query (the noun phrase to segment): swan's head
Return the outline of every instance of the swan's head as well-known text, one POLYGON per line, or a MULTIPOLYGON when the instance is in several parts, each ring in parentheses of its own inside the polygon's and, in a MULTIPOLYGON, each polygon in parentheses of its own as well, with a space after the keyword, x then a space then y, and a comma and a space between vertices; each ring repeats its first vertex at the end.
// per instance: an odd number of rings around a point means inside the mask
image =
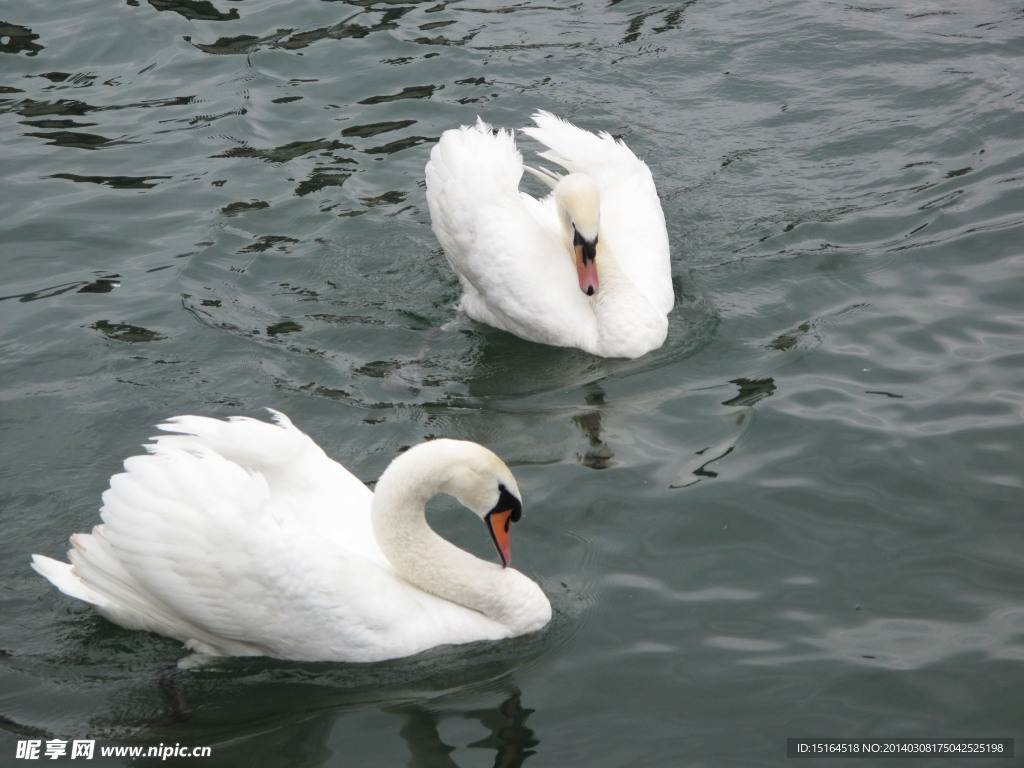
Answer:
MULTIPOLYGON (((409 510, 418 506, 420 516, 427 499, 439 493, 449 494, 485 521, 503 565, 508 566, 511 558, 510 543, 510 528, 522 515, 521 497, 515 479, 508 467, 491 451, 473 442, 445 439, 438 439, 419 444, 395 459, 378 481, 374 494, 374 503, 382 512, 386 509, 399 510, 409 501, 418 501, 409 510)), ((401 517, 385 523, 386 513, 380 518, 375 511, 374 526, 383 526, 377 535, 380 540, 384 526, 396 525, 404 529, 409 520, 401 517)))
POLYGON ((452 465, 448 481, 441 490, 452 495, 461 503, 483 519, 487 526, 504 567, 510 565, 511 555, 510 542, 511 524, 519 520, 522 513, 521 496, 514 477, 506 465, 491 451, 475 443, 462 441, 444 441, 454 443, 459 457, 452 465))
POLYGON ((559 179, 554 189, 557 210, 574 255, 580 288, 586 295, 595 295, 599 286, 596 262, 599 224, 600 220, 600 199, 597 183, 588 174, 571 173, 559 179))

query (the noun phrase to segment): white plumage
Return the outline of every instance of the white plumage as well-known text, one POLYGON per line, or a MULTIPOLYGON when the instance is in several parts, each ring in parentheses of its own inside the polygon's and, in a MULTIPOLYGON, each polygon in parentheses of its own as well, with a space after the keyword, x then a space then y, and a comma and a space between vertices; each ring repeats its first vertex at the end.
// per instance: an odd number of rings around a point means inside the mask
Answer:
POLYGON ((493 131, 485 122, 446 131, 432 151, 426 170, 427 201, 434 231, 463 287, 461 308, 474 319, 539 343, 576 347, 604 357, 637 357, 662 345, 667 335, 667 315, 674 303, 670 271, 670 253, 664 215, 649 168, 624 145, 606 133, 595 135, 541 110, 523 132, 549 148, 539 156, 565 170, 568 174, 525 168, 553 188, 541 201, 518 189, 525 167, 511 131, 493 131))
POLYGON ((434 646, 510 637, 538 630, 549 621, 552 608, 539 586, 518 571, 479 559, 437 536, 426 523, 423 505, 437 493, 450 493, 490 524, 503 560, 508 558, 507 526, 519 515, 519 493, 511 472, 491 451, 473 443, 443 439, 424 443, 395 458, 372 492, 282 415, 273 411, 275 424, 247 418, 217 419, 182 415, 159 426, 170 434, 154 437, 147 454, 128 459, 103 496, 102 521, 90 534, 74 534, 69 564, 36 554, 31 565, 64 593, 84 601, 115 623, 176 638, 195 651, 216 655, 260 655, 299 660, 371 661, 410 655, 434 646))

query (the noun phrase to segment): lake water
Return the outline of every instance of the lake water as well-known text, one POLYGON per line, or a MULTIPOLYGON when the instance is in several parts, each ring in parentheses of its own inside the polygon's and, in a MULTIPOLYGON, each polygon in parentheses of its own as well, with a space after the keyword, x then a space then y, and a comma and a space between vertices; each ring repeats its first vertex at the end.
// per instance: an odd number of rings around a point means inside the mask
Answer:
MULTIPOLYGON (((93 762, 62 757, 47 764, 143 765, 157 762, 99 755, 99 746, 209 746, 210 757, 165 761, 192 766, 786 766, 787 737, 1015 739, 1024 752, 1024 11, 997 0, 874 2, 612 2, 154 0, 107 2, 8 3, 0 25, 0 525, 0 765, 16 765, 19 741, 96 740, 93 762), (193 714, 169 723, 161 671, 186 653, 175 641, 119 629, 57 592, 28 568, 31 552, 62 556, 70 533, 92 527, 107 480, 168 415, 260 415, 266 406, 279 408, 360 477, 372 483, 400 448, 442 435, 485 442, 512 466, 526 499, 514 562, 541 583, 557 607, 553 625, 538 637, 368 667, 239 659, 175 675, 171 691, 193 714), (677 301, 666 346, 634 362, 530 344, 457 315, 458 287, 429 228, 422 169, 440 132, 481 117, 499 126, 523 126, 537 107, 623 138, 652 167, 668 221, 677 301)), ((478 525, 440 504, 435 525, 461 544, 492 557, 478 525)), ((975 763, 923 758, 915 766, 975 763)))

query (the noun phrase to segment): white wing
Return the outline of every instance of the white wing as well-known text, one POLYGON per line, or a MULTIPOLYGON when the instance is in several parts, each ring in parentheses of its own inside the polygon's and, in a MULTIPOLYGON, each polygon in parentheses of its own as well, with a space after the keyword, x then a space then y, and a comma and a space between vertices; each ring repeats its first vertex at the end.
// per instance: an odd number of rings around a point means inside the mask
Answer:
POLYGON ((532 116, 536 126, 525 127, 523 132, 549 148, 539 156, 572 172, 585 172, 597 181, 600 189, 602 237, 635 283, 662 312, 671 311, 674 301, 671 279, 670 251, 664 215, 650 169, 621 141, 617 141, 606 132, 596 135, 573 125, 545 111, 539 111, 532 116))
POLYGON ((464 289, 463 308, 471 317, 541 343, 581 346, 583 337, 594 334, 593 312, 584 294, 578 290, 574 265, 561 238, 553 201, 538 201, 518 190, 524 166, 510 131, 494 131, 479 119, 475 126, 446 131, 432 151, 426 170, 427 199, 432 221, 432 227, 464 289))
POLYGON ((102 525, 72 538, 71 566, 37 556, 34 567, 66 593, 87 601, 122 626, 155 631, 180 639, 195 650, 218 654, 260 654, 296 658, 360 657, 362 651, 372 657, 382 652, 401 617, 390 615, 386 606, 406 606, 415 589, 396 579, 373 538, 369 518, 370 490, 279 414, 275 425, 249 419, 217 420, 191 416, 171 420, 160 428, 177 433, 156 438, 147 455, 130 458, 103 496, 102 525))

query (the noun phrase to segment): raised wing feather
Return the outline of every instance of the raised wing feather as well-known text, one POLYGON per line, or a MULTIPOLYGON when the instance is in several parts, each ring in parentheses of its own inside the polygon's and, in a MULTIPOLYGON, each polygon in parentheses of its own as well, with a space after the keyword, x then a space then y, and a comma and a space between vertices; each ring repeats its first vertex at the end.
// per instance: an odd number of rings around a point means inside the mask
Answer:
POLYGON ((630 276, 660 310, 667 313, 675 303, 670 278, 670 252, 664 215, 650 169, 628 147, 605 132, 596 135, 573 125, 545 111, 538 111, 533 116, 535 125, 524 128, 523 132, 549 148, 539 156, 570 171, 586 173, 596 180, 600 188, 602 235, 608 247, 629 271, 630 276))
POLYGON ((518 191, 524 165, 510 131, 494 131, 479 119, 475 126, 446 131, 432 151, 426 170, 427 198, 433 229, 464 289, 463 309, 472 317, 538 342, 564 344, 566 333, 593 334, 592 312, 583 294, 574 288, 577 282, 574 267, 561 241, 553 203, 538 201, 518 191))
POLYGON ((195 649, 213 653, 262 654, 299 658, 309 654, 291 647, 305 633, 354 650, 362 646, 377 654, 389 617, 379 606, 403 602, 396 592, 413 591, 397 580, 373 539, 369 518, 371 492, 279 414, 277 426, 249 419, 226 421, 185 416, 160 426, 175 433, 156 438, 149 455, 130 457, 103 496, 102 523, 89 534, 76 534, 70 555, 76 576, 87 585, 96 607, 126 626, 157 631, 180 639, 195 649))

